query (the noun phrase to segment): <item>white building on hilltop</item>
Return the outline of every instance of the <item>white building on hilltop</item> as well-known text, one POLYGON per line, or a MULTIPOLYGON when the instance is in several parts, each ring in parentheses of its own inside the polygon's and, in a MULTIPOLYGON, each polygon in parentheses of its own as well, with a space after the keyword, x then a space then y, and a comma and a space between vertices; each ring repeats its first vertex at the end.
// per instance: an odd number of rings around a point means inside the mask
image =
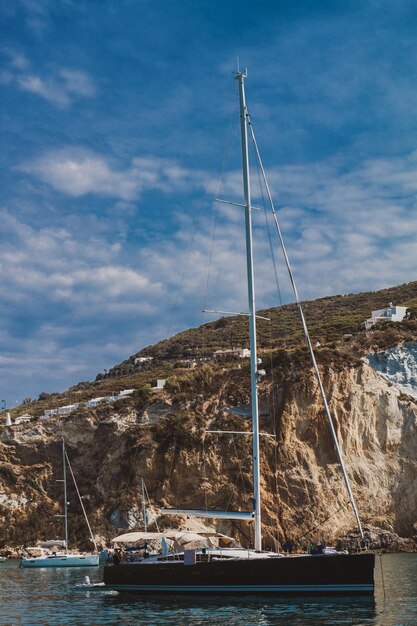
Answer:
POLYGON ((90 408, 95 408, 100 404, 105 404, 103 403, 107 402, 107 397, 97 397, 92 399, 87 402, 87 407, 90 408))
POLYGON ((371 318, 369 318, 363 323, 363 327, 367 330, 379 322, 384 322, 388 321, 395 322, 399 322, 403 320, 406 314, 407 307, 401 306, 395 306, 391 302, 388 307, 383 309, 372 311, 371 318))
POLYGON ((57 410, 58 415, 66 415, 70 414, 78 408, 79 404, 77 402, 76 404, 72 404, 61 407, 60 406, 57 410))
POLYGON ((139 364, 150 363, 153 359, 153 357, 149 356, 145 357, 143 356, 141 357, 136 357, 134 361, 135 366, 136 365, 139 364))
POLYGON ((56 416, 58 413, 58 408, 53 408, 55 409, 48 409, 44 410, 44 414, 40 417, 43 419, 47 419, 56 416))
POLYGON ((233 349, 218 350, 213 353, 214 358, 233 357, 242 358, 242 359, 246 358, 250 358, 250 349, 244 348, 231 348, 233 349))
POLYGON ((134 392, 136 390, 132 389, 127 389, 120 391, 118 394, 118 399, 127 398, 125 397, 131 396, 134 392))
POLYGON ((167 379, 157 379, 157 382, 155 387, 152 387, 152 391, 154 392, 163 390, 165 388, 166 382, 167 379))
POLYGON ((16 425, 26 423, 33 419, 33 416, 29 414, 22 414, 24 415, 17 416, 15 420, 15 423, 16 425))

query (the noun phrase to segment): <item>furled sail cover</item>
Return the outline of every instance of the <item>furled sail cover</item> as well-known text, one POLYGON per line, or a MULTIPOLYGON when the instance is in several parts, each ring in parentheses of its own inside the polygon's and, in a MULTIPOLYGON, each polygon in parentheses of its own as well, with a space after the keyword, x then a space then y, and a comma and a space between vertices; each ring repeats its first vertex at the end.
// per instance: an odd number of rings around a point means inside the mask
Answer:
POLYGON ((166 533, 154 532, 132 532, 130 533, 122 534, 112 539, 112 542, 119 543, 131 543, 142 541, 147 541, 161 539, 165 536, 166 538, 166 533))

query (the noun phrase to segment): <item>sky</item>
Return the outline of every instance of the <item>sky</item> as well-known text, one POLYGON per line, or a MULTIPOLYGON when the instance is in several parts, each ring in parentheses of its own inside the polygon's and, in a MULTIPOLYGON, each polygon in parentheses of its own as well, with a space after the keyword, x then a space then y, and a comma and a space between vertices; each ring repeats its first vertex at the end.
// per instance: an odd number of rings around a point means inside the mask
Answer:
MULTIPOLYGON (((248 107, 302 299, 383 288, 417 279, 417 37, 417 6, 413 0, 322 0, 221 0, 11 0, 0 3, 0 177, 0 397, 9 408, 43 392, 61 391, 116 364, 142 348, 179 331, 213 319, 201 309, 247 311, 242 208, 213 201, 215 197, 242 203, 236 66, 249 69, 246 84, 248 107)), ((254 250, 258 309, 294 301, 273 231, 267 231, 264 212, 254 213, 254 250), (272 239, 280 287, 278 294, 268 238, 272 239)), ((256 166, 252 172, 254 202, 263 207, 256 166)))

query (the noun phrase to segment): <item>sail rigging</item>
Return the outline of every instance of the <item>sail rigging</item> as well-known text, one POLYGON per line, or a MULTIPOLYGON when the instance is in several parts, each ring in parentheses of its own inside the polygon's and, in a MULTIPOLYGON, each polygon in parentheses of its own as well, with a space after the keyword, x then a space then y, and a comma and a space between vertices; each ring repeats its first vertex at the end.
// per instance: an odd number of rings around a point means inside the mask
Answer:
POLYGON ((295 280, 294 274, 288 256, 285 243, 279 223, 265 171, 249 114, 246 109, 246 118, 255 150, 256 155, 261 172, 279 240, 292 287, 304 334, 312 362, 323 403, 332 438, 338 457, 349 498, 358 526, 361 537, 364 538, 363 530, 359 514, 348 476, 343 457, 335 429, 326 394, 312 344, 295 280))
POLYGON ((66 450, 64 437, 62 440, 61 449, 62 453, 63 479, 56 482, 63 482, 63 496, 64 496, 63 509, 64 515, 58 515, 58 517, 64 517, 64 540, 59 541, 41 542, 37 548, 28 548, 27 555, 22 557, 20 565, 25 568, 60 567, 74 567, 99 566, 99 557, 97 545, 92 531, 78 487, 66 450), (68 548, 68 504, 69 506, 67 491, 67 463, 73 481, 95 550, 95 554, 78 553, 70 552, 68 548), (52 552, 48 549, 51 545, 56 547, 61 545, 66 549, 63 552, 57 551, 52 552), (41 552, 40 556, 35 556, 29 552, 34 549, 41 552))
MULTIPOLYGON (((88 518, 81 495, 79 491, 77 483, 65 448, 65 443, 63 439, 64 468, 65 468, 65 459, 68 464, 70 471, 76 491, 84 516, 90 535, 90 537, 93 543, 95 551, 98 551, 98 549, 96 541, 89 522, 88 518)), ((67 532, 68 534, 67 527, 67 516, 66 519, 66 542, 67 540, 67 532)), ((66 483, 64 483, 65 487, 65 495, 66 493, 66 483)), ((66 494, 65 497, 66 500, 66 494)))

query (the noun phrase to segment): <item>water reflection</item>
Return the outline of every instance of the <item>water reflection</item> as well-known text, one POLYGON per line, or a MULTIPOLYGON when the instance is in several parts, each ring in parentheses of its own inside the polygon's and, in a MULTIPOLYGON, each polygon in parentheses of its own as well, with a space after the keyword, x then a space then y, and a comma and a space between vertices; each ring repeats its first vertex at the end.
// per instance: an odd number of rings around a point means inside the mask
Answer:
POLYGON ((277 597, 272 595, 262 596, 195 597, 183 596, 149 596, 140 599, 129 594, 120 594, 116 597, 103 599, 103 603, 107 608, 116 607, 126 618, 125 624, 142 623, 146 621, 129 621, 132 609, 137 612, 140 603, 140 616, 146 615, 153 624, 183 623, 198 626, 203 624, 233 626, 240 624, 254 625, 279 624, 289 624, 297 626, 313 623, 318 626, 365 624, 373 624, 376 616, 376 607, 374 598, 370 596, 327 597, 307 596, 300 597, 286 596, 277 597))

